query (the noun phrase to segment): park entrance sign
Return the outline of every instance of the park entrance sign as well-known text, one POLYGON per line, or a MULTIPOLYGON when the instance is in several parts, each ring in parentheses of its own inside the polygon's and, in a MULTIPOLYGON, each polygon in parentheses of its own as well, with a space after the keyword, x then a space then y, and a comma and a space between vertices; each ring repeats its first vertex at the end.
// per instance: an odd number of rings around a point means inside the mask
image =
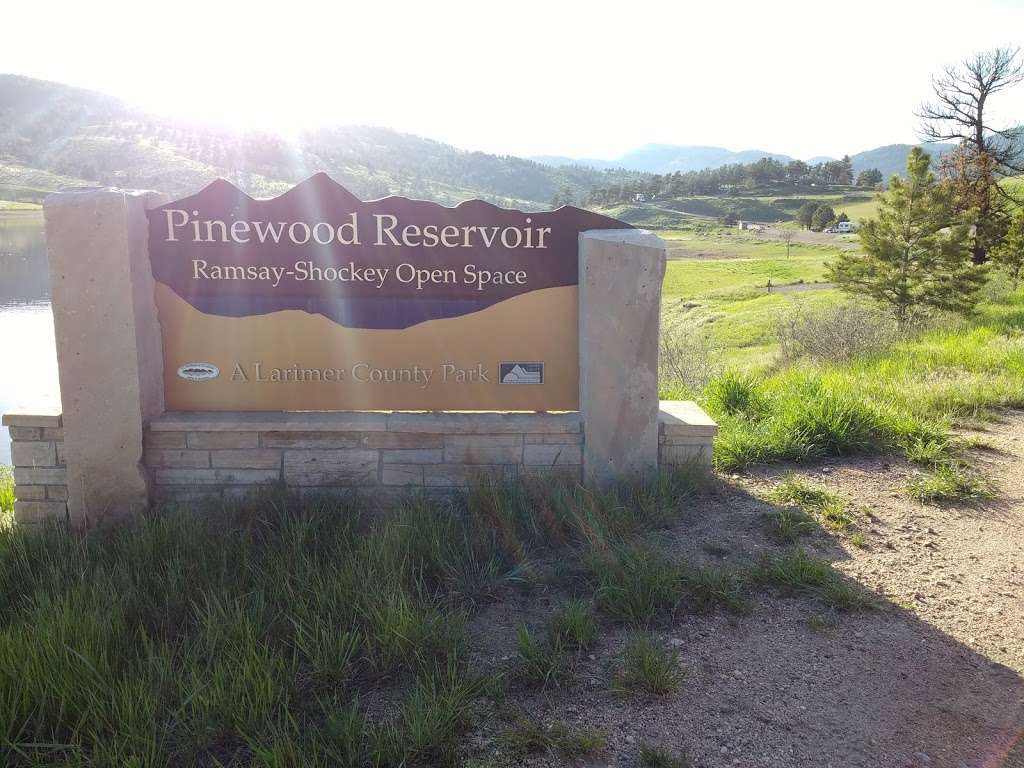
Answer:
POLYGON ((579 409, 578 244, 581 231, 630 228, 620 221, 572 207, 537 214, 502 209, 477 199, 452 207, 395 196, 364 203, 324 174, 318 174, 273 200, 255 200, 223 179, 192 196, 148 210, 149 248, 162 341, 166 408, 180 411, 397 410, 575 410, 579 409))
POLYGON ((44 212, 62 410, 45 414, 3 414, 2 424, 11 428, 17 522, 65 519, 80 527, 137 514, 157 503, 236 500, 265 485, 282 486, 302 497, 344 493, 381 504, 398 492, 460 492, 481 481, 560 476, 592 486, 648 477, 662 465, 710 462, 715 426, 695 404, 658 402, 658 345, 666 246, 656 235, 572 206, 538 213, 505 210, 477 200, 450 207, 396 197, 363 202, 324 175, 317 175, 272 200, 255 200, 224 180, 176 202, 161 192, 100 189, 67 191, 46 198, 44 212))

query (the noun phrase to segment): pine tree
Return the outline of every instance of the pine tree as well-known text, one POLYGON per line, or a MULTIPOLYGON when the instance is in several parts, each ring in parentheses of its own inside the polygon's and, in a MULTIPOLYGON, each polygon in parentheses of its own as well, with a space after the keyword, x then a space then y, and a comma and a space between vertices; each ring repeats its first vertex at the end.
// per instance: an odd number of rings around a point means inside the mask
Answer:
POLYGON ((798 210, 795 217, 797 222, 804 228, 810 228, 814 214, 820 204, 813 201, 807 201, 802 204, 798 210))
POLYGON ((998 267, 1008 273, 1015 288, 1018 284, 1022 270, 1024 270, 1024 209, 1018 209, 1014 215, 1004 238, 992 251, 992 259, 998 267))
POLYGON ((927 307, 968 314, 977 303, 977 292, 985 279, 984 271, 970 262, 969 230, 953 211, 953 191, 947 186, 938 183, 930 169, 930 157, 917 147, 908 155, 906 180, 893 176, 887 192, 880 195, 878 218, 867 220, 859 232, 864 254, 845 252, 829 266, 829 278, 845 291, 864 294, 890 306, 899 325, 904 328, 916 311, 927 307))
POLYGON ((811 230, 820 231, 830 226, 835 219, 835 213, 833 208, 826 204, 821 204, 814 211, 811 221, 811 230))

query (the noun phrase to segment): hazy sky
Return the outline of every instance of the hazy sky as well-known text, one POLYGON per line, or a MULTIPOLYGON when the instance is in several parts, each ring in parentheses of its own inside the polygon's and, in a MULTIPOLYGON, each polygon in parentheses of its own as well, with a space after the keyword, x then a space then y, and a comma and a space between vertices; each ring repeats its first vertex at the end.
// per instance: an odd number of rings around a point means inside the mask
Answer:
MULTIPOLYGON (((0 70, 102 90, 155 110, 288 132, 298 126, 329 122, 382 125, 439 139, 462 147, 500 153, 613 157, 644 143, 705 144, 776 151, 802 157, 851 153, 882 144, 915 141, 914 108, 929 95, 930 75, 974 51, 1024 39, 1024 0, 823 3, 813 2, 706 0, 699 2, 561 2, 557 0, 384 2, 168 0, 74 2, 9 2, 3 7, 0 70)), ((1008 120, 1024 119, 1024 85, 995 104, 1008 120)))

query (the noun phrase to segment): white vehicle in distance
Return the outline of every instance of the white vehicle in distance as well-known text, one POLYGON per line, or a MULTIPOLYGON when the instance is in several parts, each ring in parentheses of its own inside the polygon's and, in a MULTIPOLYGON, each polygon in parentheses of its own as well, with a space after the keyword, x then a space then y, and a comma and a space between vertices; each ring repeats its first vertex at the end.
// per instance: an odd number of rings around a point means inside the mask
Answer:
POLYGON ((835 226, 829 227, 823 230, 824 233, 851 233, 856 231, 857 225, 851 221, 840 221, 835 226))

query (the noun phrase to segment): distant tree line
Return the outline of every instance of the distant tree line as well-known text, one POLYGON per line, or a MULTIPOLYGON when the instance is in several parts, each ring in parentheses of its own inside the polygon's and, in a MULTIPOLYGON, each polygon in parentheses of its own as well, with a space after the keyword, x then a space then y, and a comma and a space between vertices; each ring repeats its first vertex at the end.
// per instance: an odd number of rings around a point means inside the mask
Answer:
POLYGON ((874 188, 882 181, 882 174, 876 169, 865 170, 854 179, 852 161, 848 155, 840 159, 811 164, 799 160, 781 161, 766 157, 749 164, 737 163, 703 170, 614 179, 614 183, 598 185, 592 189, 585 202, 590 205, 612 205, 632 201, 641 195, 645 200, 702 195, 711 196, 735 193, 753 192, 760 188, 782 185, 794 187, 853 185, 874 188))

